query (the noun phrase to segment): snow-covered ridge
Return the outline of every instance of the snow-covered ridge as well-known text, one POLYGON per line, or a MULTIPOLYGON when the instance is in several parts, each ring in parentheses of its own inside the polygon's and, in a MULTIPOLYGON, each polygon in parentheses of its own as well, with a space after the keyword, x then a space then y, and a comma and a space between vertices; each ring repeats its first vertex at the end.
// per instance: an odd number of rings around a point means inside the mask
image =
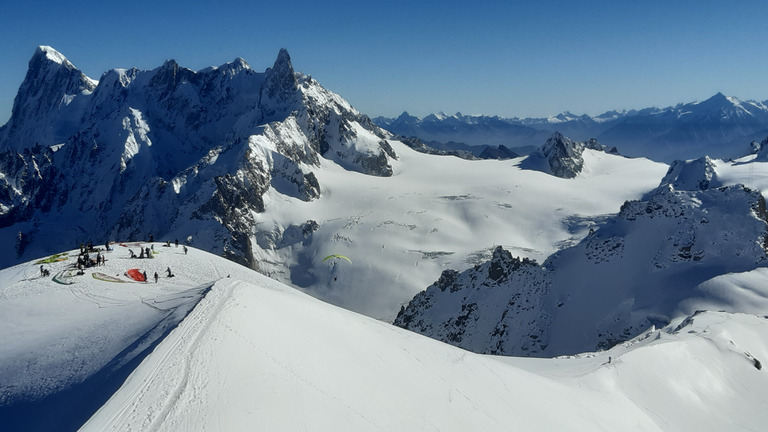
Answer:
MULTIPOLYGON (((630 423, 641 430, 758 429, 765 421, 768 383, 763 366, 768 356, 768 321, 762 316, 704 311, 679 318, 666 327, 652 329, 607 351, 550 359, 518 359, 473 354, 311 298, 251 270, 194 248, 148 242, 112 245, 104 265, 86 269, 83 275, 62 276, 80 251, 65 251, 42 264, 51 274, 42 277, 38 263, 29 262, 0 271, 0 328, 5 338, 0 357, 0 425, 5 431, 94 430, 260 429, 297 430, 308 426, 327 430, 384 428, 390 430, 417 430, 429 426, 446 432, 480 428, 488 430, 616 430, 630 423), (150 283, 136 282, 122 274, 129 268, 140 268, 150 275, 150 283), (128 249, 154 248, 153 259, 129 259, 128 249), (57 276, 70 285, 53 282, 57 276), (701 410, 702 404, 719 408, 701 410)), ((530 265, 517 262, 520 270, 530 265)))

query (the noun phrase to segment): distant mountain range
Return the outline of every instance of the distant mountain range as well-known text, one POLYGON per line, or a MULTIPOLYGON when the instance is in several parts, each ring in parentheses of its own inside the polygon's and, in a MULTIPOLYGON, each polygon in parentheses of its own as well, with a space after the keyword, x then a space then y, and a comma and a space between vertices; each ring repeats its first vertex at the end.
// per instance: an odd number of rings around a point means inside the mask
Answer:
POLYGON ((496 116, 480 116, 432 114, 420 119, 405 112, 396 118, 376 117, 374 123, 398 135, 443 143, 453 142, 474 146, 506 146, 516 152, 524 154, 538 147, 553 132, 559 132, 573 139, 584 140, 594 138, 611 147, 615 146, 621 154, 634 157, 644 156, 657 161, 670 162, 676 159, 694 159, 706 154, 718 158, 730 158, 742 156, 752 141, 761 142, 768 134, 768 102, 744 101, 718 93, 703 102, 683 103, 665 108, 650 108, 626 111, 610 111, 594 117, 566 112, 549 118, 503 118, 496 116))

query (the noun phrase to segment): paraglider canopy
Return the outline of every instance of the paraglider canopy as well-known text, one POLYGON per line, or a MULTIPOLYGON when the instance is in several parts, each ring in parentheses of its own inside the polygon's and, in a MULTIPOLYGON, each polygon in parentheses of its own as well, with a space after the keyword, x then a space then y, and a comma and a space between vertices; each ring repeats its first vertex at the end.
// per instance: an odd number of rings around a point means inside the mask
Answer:
POLYGON ((344 259, 351 263, 351 261, 348 257, 341 255, 336 254, 332 254, 324 258, 323 261, 324 262, 330 259, 336 258, 339 259, 344 259))

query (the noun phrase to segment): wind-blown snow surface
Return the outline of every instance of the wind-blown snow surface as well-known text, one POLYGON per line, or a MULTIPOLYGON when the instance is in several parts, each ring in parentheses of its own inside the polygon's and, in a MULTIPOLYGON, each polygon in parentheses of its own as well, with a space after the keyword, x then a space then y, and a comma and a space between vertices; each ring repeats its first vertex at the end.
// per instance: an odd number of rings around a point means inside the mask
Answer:
MULTIPOLYGON (((258 430, 585 430, 760 430, 768 416, 768 377, 757 366, 768 357, 768 320, 759 316, 706 312, 648 333, 605 352, 558 359, 517 359, 473 354, 320 301, 238 265, 196 249, 166 248, 155 242, 155 259, 129 259, 126 246, 107 254, 107 265, 86 270, 72 285, 57 284, 49 277, 39 277, 39 264, 29 263, 0 271, 0 333, 3 337, 0 355, 0 428, 7 431, 72 430, 97 431, 258 430), (131 267, 143 269, 151 276, 170 267, 177 276, 150 283, 108 282, 91 277, 97 271, 128 281, 121 273, 131 267), (128 364, 116 376, 109 373, 122 363, 128 364), (146 344, 155 349, 133 356, 146 344)), ((45 266, 55 275, 75 258, 45 266)))

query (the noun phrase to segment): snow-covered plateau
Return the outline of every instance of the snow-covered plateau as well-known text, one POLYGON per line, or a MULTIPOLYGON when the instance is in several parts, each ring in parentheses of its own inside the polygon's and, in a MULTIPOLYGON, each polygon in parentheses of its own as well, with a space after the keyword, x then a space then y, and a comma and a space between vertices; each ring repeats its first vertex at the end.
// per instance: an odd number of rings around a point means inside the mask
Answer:
MULTIPOLYGON (((501 160, 461 158, 416 151, 418 144, 379 127, 310 76, 295 72, 285 49, 265 72, 255 72, 243 59, 195 72, 170 60, 154 70, 113 69, 92 80, 51 47, 40 47, 32 58, 8 123, 0 129, 0 360, 0 431, 340 430, 761 430, 768 417, 768 379, 762 367, 768 356, 768 216, 763 191, 768 190, 768 141, 741 144, 736 160, 696 159, 666 163, 621 156, 621 142, 575 141, 558 132, 529 135, 530 153, 501 160), (92 242, 105 263, 78 270, 79 246, 92 242)), ((723 103, 746 105, 723 96, 692 107, 715 116, 723 103)))

